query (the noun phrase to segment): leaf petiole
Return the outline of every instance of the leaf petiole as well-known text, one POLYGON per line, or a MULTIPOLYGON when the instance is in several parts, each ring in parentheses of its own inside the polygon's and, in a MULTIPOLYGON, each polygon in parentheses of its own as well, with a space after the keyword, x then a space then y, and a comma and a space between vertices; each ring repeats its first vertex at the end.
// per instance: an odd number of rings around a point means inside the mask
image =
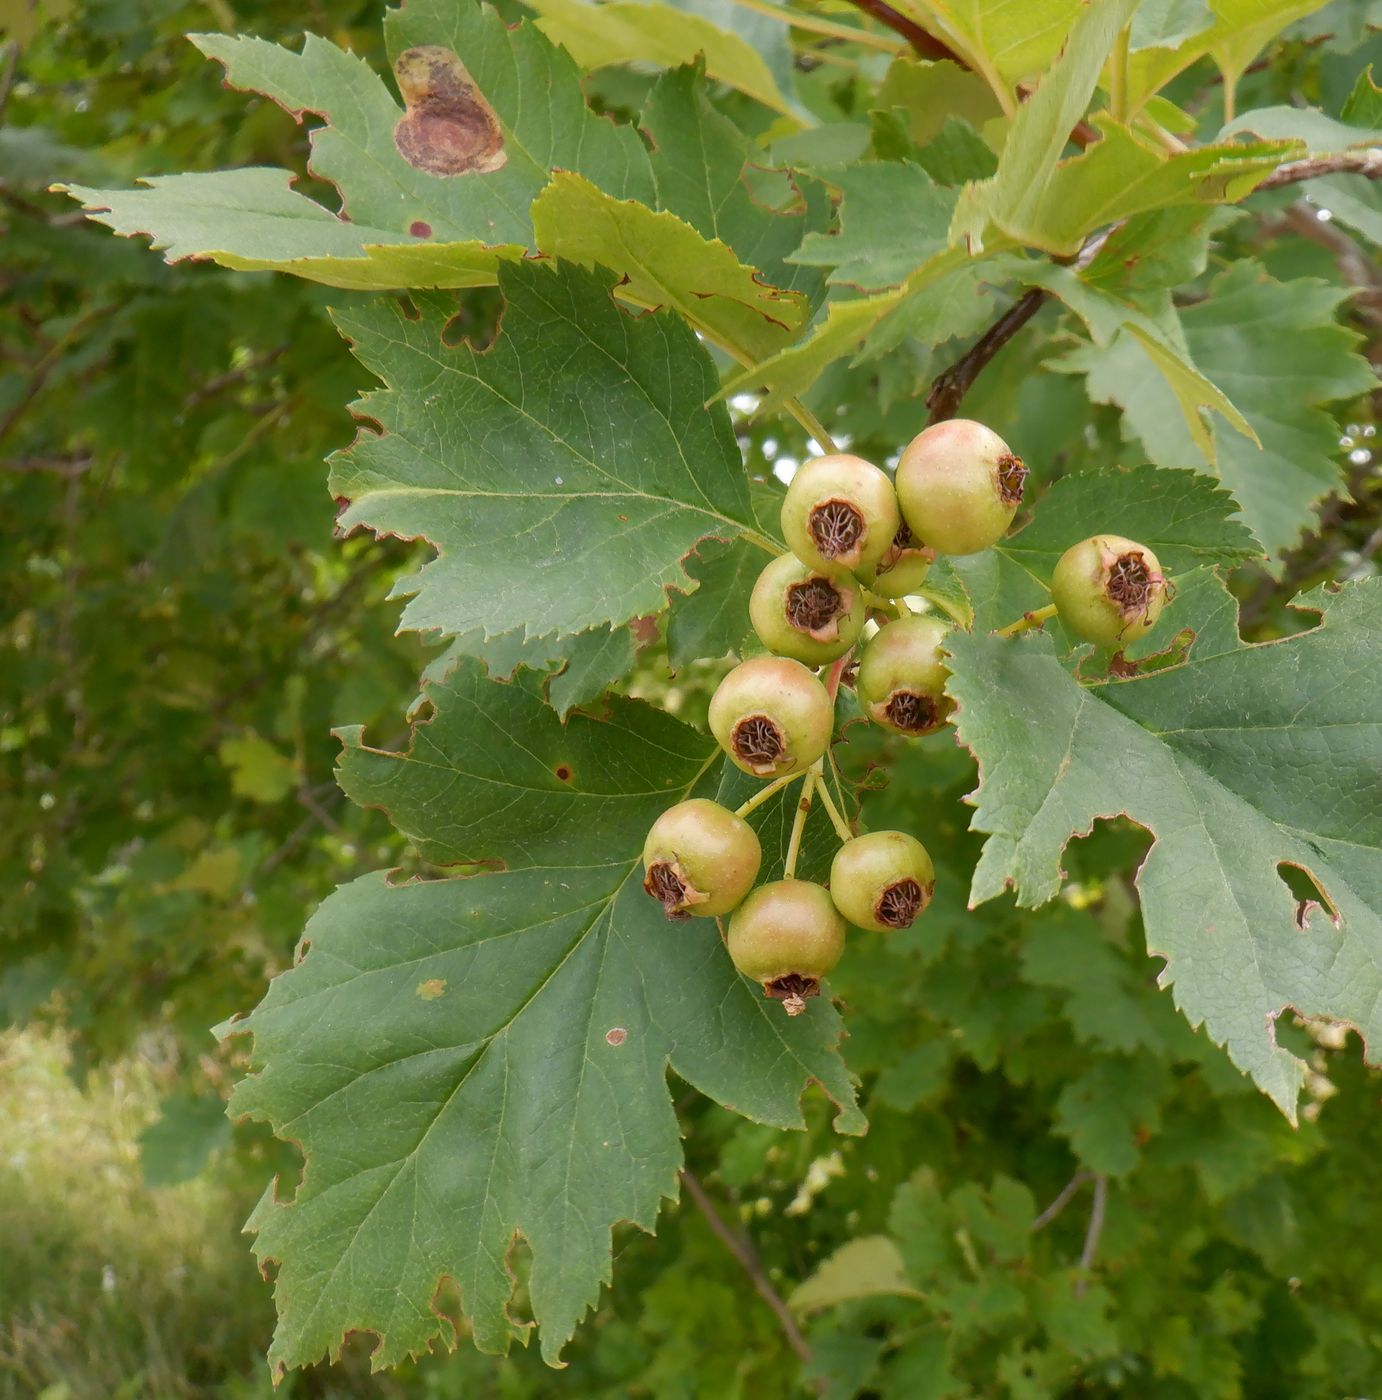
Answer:
POLYGON ((735 815, 743 818, 758 808, 788 784, 796 780, 797 774, 789 774, 771 782, 735 810, 735 815))

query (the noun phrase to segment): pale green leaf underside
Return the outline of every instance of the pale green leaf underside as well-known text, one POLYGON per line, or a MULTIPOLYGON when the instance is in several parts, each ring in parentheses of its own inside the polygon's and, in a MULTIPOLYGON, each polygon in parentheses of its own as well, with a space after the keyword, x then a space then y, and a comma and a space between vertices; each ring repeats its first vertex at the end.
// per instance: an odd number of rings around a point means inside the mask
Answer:
POLYGON ((102 224, 125 236, 147 234, 169 263, 204 258, 236 271, 281 271, 337 287, 369 291, 408 286, 457 288, 493 284, 499 259, 520 257, 527 249, 527 237, 521 243, 489 245, 474 241, 429 241, 401 232, 342 220, 293 188, 290 171, 252 166, 241 170, 154 177, 142 182, 145 188, 117 191, 73 185, 62 187, 102 224))
MULTIPOLYGON (((1340 479, 1338 427, 1317 405, 1365 394, 1376 382, 1367 362, 1354 352, 1355 336, 1334 321, 1340 290, 1309 278, 1283 283, 1265 277, 1257 265, 1245 260, 1214 281, 1210 298, 1181 312, 1187 347, 1194 364, 1242 410, 1259 443, 1215 424, 1214 461, 1206 465, 1234 495, 1251 530, 1273 555, 1291 546, 1310 519, 1317 503, 1340 479)), ((1144 348, 1121 335, 1107 348, 1076 352, 1061 363, 1087 373, 1090 397, 1123 407, 1126 426, 1140 437, 1151 459, 1165 466, 1202 466, 1201 455, 1161 378, 1148 374, 1144 348)))
POLYGON ((958 730, 982 767, 973 826, 988 834, 970 897, 982 902, 1012 884, 1020 905, 1033 906, 1053 897, 1061 886, 1060 858, 1067 841, 1100 818, 1126 814, 1153 832, 1154 845, 1138 876, 1148 948, 1167 962, 1161 977, 1192 1024, 1201 1024, 1287 1113, 1293 1116, 1304 1065, 1275 1041, 1273 1019, 1286 1009, 1354 1022, 1375 1045, 1382 1030, 1382 727, 1375 702, 1375 677, 1382 660, 1382 586, 1371 580, 1303 600, 1324 614, 1321 625, 1293 639, 1247 647, 1237 637, 1234 605, 1221 586, 1198 591, 1197 636, 1187 664, 1127 682, 1082 688, 1061 665, 1047 635, 1009 641, 990 635, 955 635, 952 692, 959 702, 958 730), (1319 908, 1298 917, 1294 896, 1276 871, 1280 861, 1309 870, 1339 915, 1337 924, 1319 908))
MULTIPOLYGON (((455 1279, 478 1344, 501 1350, 520 1329, 506 1313, 513 1286, 505 1261, 516 1234, 533 1254, 528 1293, 551 1362, 611 1276, 610 1228, 622 1219, 652 1229, 662 1200, 675 1195, 681 1147, 665 1080, 669 1063, 687 1081, 743 1114, 786 1128, 802 1124, 798 1099, 808 1078, 820 1082, 840 1105, 839 1127, 856 1132, 863 1126, 835 1048, 841 1024, 826 998, 793 1022, 732 969, 713 920, 673 926, 641 889, 637 859, 647 827, 663 808, 695 788, 712 794, 718 755, 706 739, 650 707, 619 700, 603 721, 577 715, 564 727, 530 684, 500 685, 467 659, 429 693, 436 717, 416 727, 409 754, 360 749, 358 732, 348 733, 342 780, 357 800, 381 804, 437 858, 478 860, 504 850, 505 873, 391 886, 383 875, 368 876, 332 895, 309 923, 299 964, 274 982, 259 1009, 226 1031, 253 1033, 255 1073, 238 1088, 232 1110, 262 1118, 303 1146, 307 1171, 291 1204, 265 1195, 251 1221, 260 1258, 276 1260, 279 1322, 270 1360, 278 1368, 309 1364, 359 1329, 379 1335, 375 1365, 391 1365, 451 1332, 429 1306, 441 1278, 455 1279)), ((767 811, 760 826, 766 840, 782 815, 767 811)))
POLYGON ((331 490, 350 501, 339 524, 430 540, 439 556, 396 590, 411 595, 403 625, 458 634, 479 627, 490 637, 524 627, 528 636, 572 633, 662 610, 665 587, 686 582, 681 558, 707 533, 730 538, 753 526, 747 482, 725 408, 704 406, 718 386, 713 364, 688 327, 670 314, 631 316, 613 304, 608 277, 567 265, 521 263, 500 270, 506 303, 499 337, 487 351, 445 344, 443 336, 454 306, 443 298, 419 295, 417 319, 388 302, 337 315, 360 360, 387 384, 356 405, 384 431, 366 431, 332 462, 331 490))
POLYGON ((794 121, 799 120, 798 108, 779 86, 763 57, 743 38, 700 15, 652 0, 609 0, 595 5, 578 0, 527 0, 540 17, 538 25, 548 37, 571 53, 583 68, 591 70, 622 63, 649 63, 669 69, 703 57, 709 77, 735 88, 794 121))
POLYGON ((740 359, 760 360, 790 341, 810 311, 804 297, 763 284, 754 268, 743 265, 724 242, 706 239, 691 225, 668 211, 654 211, 637 202, 614 200, 581 177, 559 171, 534 204, 532 212, 536 244, 544 252, 589 267, 606 266, 622 274, 619 295, 639 305, 670 308, 740 359))

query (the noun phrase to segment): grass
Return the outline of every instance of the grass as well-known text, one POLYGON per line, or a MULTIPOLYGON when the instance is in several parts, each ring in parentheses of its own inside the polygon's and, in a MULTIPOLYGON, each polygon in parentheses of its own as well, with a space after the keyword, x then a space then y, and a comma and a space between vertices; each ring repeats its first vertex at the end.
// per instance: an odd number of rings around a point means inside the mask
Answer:
POLYGON ((0 1396, 5 1400, 133 1400, 268 1393, 253 1380, 272 1321, 271 1302, 237 1229, 247 1210, 246 1193, 213 1168, 185 1185, 145 1188, 139 1164, 138 1134, 154 1117, 166 1086, 154 1064, 133 1058, 97 1072, 82 1089, 71 1077, 62 1041, 33 1031, 0 1037, 0 1120, 8 1127, 0 1158, 0 1227, 4 1264, 0 1272, 0 1396), (223 1388, 231 1376, 249 1381, 251 1388, 223 1388))

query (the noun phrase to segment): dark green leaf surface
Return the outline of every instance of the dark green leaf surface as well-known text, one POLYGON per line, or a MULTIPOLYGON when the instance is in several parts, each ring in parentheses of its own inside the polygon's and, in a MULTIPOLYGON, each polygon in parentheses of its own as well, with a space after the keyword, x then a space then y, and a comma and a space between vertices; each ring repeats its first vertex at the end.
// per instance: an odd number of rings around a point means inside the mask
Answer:
MULTIPOLYGON (((675 1195, 681 1145, 665 1082, 667 1068, 742 1114, 786 1128, 802 1124, 798 1100, 808 1079, 819 1081, 839 1104, 842 1130, 863 1126, 835 1048, 841 1025, 827 999, 794 1021, 732 970, 713 920, 671 924, 641 889, 638 858, 647 827, 666 805, 713 783, 720 756, 704 737, 638 702, 614 701, 606 719, 575 716, 563 727, 532 684, 498 685, 467 660, 428 692, 436 717, 417 726, 408 754, 368 750, 349 732, 341 780, 356 801, 383 806, 431 861, 504 861, 503 873, 391 885, 384 874, 368 876, 334 894, 308 924, 298 965, 274 982, 260 1008, 227 1031, 253 1033, 256 1072, 238 1090, 232 1109, 265 1119, 304 1148, 307 1172, 290 1204, 267 1193, 252 1219, 259 1256, 276 1260, 280 1323, 270 1360, 280 1368, 310 1363, 359 1328, 380 1334, 377 1364, 392 1364, 449 1331, 429 1305, 443 1276, 457 1280, 478 1344, 500 1350, 523 1329, 506 1312, 514 1284, 505 1262, 516 1233, 532 1250, 529 1296, 551 1362, 611 1275, 609 1229, 625 1218, 652 1230, 662 1199, 675 1195)), ((781 801, 763 808, 768 860, 781 850, 766 839, 781 801)))
POLYGON ((701 582, 693 592, 672 594, 667 633, 670 663, 679 668, 699 658, 718 657, 737 650, 749 633, 748 602, 754 583, 769 560, 767 552, 740 539, 729 543, 715 539, 702 540, 686 563, 687 573, 701 582))
POLYGON ((1382 781, 1382 731, 1366 680, 1382 660, 1382 589, 1360 582, 1336 594, 1314 593, 1303 604, 1324 614, 1320 626, 1276 643, 1247 647, 1236 636, 1233 602, 1220 590, 1192 620, 1199 632, 1187 664, 1127 682, 1081 688, 1056 660, 1051 637, 1004 638, 957 634, 952 643, 959 732, 982 766, 973 825, 989 835, 971 887, 973 901, 985 901, 1012 884, 1021 906, 1041 904, 1061 888, 1061 853, 1073 834, 1086 832, 1096 819, 1125 813, 1152 832, 1156 843, 1138 875, 1149 951, 1167 960, 1162 978, 1193 1025, 1201 1024, 1287 1113, 1293 1116, 1304 1067, 1277 1039, 1273 1022, 1286 1008, 1351 1021, 1373 1040, 1382 1032, 1382 810, 1375 799, 1382 781), (1334 910, 1301 909, 1276 868, 1283 861, 1309 871, 1334 910))
POLYGON ((572 267, 529 263, 507 268, 500 279, 506 303, 499 337, 485 352, 443 340, 454 305, 442 297, 417 297, 418 316, 385 302, 337 316, 361 360, 388 385, 359 401, 358 410, 382 426, 382 436, 367 430, 333 462, 332 492, 350 501, 339 524, 430 540, 439 557, 397 590, 415 595, 404 612, 404 625, 458 634, 477 627, 494 636, 524 626, 529 636, 572 633, 662 610, 665 586, 685 581, 681 558, 707 533, 736 534, 752 524, 747 483, 724 407, 704 407, 718 386, 713 366, 689 329, 672 315, 630 317, 611 301, 609 278, 572 267))

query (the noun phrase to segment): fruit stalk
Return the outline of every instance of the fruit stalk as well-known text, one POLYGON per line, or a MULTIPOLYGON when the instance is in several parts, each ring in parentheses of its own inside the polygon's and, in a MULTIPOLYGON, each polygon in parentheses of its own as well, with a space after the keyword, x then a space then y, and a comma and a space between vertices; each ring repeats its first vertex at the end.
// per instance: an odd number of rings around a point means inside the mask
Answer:
POLYGON ((810 809, 818 775, 818 769, 814 766, 805 774, 795 813, 784 865, 784 880, 794 879, 806 818, 810 809))
POLYGON ((823 771, 818 771, 815 790, 819 797, 837 835, 842 842, 847 842, 853 839, 854 835, 831 797, 823 771))
POLYGON ((797 774, 788 774, 769 783, 753 796, 735 809, 735 815, 744 818, 772 797, 786 785, 796 780, 797 774))
POLYGON ((1040 627, 1044 622, 1057 614, 1056 604, 1050 604, 1041 608, 1024 613, 1021 618, 997 630, 996 635, 1002 637, 1012 637, 1032 627, 1040 627))

